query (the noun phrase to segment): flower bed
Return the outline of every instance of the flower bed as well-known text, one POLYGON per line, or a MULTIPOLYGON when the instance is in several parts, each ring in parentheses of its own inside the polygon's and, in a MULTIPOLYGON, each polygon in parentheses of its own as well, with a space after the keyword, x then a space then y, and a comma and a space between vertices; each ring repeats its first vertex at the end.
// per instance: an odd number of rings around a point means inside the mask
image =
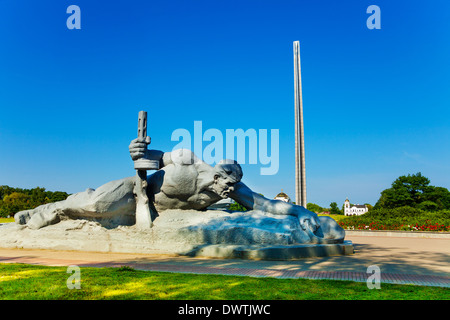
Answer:
POLYGON ((414 231, 421 231, 450 232, 450 210, 444 210, 433 212, 426 212, 419 209, 404 207, 401 208, 372 210, 365 214, 360 216, 353 216, 344 218, 338 222, 341 227, 347 230, 391 230, 414 231))
POLYGON ((338 222, 341 227, 347 230, 391 230, 414 231, 442 231, 446 232, 450 231, 450 225, 447 225, 435 223, 436 224, 430 223, 426 223, 419 225, 418 223, 414 224, 384 224, 378 221, 367 224, 360 224, 356 225, 352 223, 348 223, 344 221, 338 222))

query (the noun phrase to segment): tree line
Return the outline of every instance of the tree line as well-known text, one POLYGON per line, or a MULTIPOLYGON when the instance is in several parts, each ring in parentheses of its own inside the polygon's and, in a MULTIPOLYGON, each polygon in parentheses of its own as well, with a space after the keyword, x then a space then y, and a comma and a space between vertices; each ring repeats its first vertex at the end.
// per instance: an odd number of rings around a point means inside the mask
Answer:
MULTIPOLYGON (((418 209, 429 212, 444 210, 450 210, 450 191, 443 187, 439 187, 430 185, 430 180, 419 172, 415 174, 410 174, 398 177, 391 185, 391 187, 382 191, 379 199, 373 207, 373 209, 393 209, 403 207, 409 207, 418 209)), ((23 210, 31 209, 43 204, 65 200, 70 194, 60 191, 48 191, 44 188, 38 187, 31 189, 14 188, 3 184, 0 188, 0 217, 12 216, 16 213, 23 210)), ((329 208, 325 208, 313 203, 307 203, 307 209, 316 213, 329 212, 332 214, 344 214, 344 205, 339 209, 337 202, 331 202, 329 208)), ((247 211, 244 207, 235 202, 230 208, 231 211, 247 211)), ((370 211, 372 206, 366 203, 370 211)))
MULTIPOLYGON (((374 210, 383 209, 394 209, 404 207, 414 208, 429 212, 450 209, 450 192, 447 188, 430 185, 430 180, 419 172, 418 173, 405 175, 398 177, 391 185, 391 187, 382 191, 379 199, 373 207, 374 210)), ((329 208, 323 208, 316 204, 312 203, 307 203, 307 209, 316 213, 329 212, 332 214, 344 214, 343 205, 340 210, 336 202, 331 202, 329 208)), ((372 206, 366 203, 370 211, 372 206)))
POLYGON ((3 184, 0 188, 0 217, 5 217, 12 216, 19 211, 32 209, 43 204, 65 200, 69 195, 68 193, 60 191, 48 191, 44 188, 38 187, 31 189, 14 188, 3 184))

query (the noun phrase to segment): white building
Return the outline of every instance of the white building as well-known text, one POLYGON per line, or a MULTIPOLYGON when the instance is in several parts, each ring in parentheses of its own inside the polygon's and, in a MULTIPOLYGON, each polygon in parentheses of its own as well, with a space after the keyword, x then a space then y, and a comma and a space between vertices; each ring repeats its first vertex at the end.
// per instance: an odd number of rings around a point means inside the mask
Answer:
POLYGON ((357 204, 357 205, 350 206, 350 202, 347 197, 344 203, 344 214, 347 216, 357 215, 361 215, 367 212, 368 211, 368 207, 365 205, 361 205, 357 204))

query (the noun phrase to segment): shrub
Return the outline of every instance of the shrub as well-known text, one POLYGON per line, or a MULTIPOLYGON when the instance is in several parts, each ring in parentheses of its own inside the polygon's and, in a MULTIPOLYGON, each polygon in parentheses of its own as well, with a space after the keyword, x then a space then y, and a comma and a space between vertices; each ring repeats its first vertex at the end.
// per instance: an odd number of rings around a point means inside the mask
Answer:
POLYGON ((399 207, 401 208, 389 209, 378 209, 372 210, 365 214, 360 216, 355 216, 347 217, 339 221, 339 223, 344 229, 367 230, 396 230, 419 231, 450 231, 450 210, 443 210, 431 212, 425 211, 417 208, 407 207, 399 207))
POLYGON ((235 211, 244 212, 248 210, 243 206, 240 204, 236 202, 235 202, 231 204, 230 203, 229 210, 231 211, 235 211))
POLYGON ((429 201, 422 201, 417 207, 422 210, 429 211, 435 211, 439 209, 439 207, 435 202, 429 201))

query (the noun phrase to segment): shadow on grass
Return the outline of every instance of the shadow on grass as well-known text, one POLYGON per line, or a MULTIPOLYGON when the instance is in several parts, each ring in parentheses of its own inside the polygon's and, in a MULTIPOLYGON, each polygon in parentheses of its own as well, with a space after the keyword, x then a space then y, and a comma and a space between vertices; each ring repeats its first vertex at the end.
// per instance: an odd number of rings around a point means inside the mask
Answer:
POLYGON ((81 289, 68 289, 66 283, 68 276, 65 267, 54 267, 13 264, 0 264, 1 276, 6 279, 0 283, 0 292, 3 299, 104 299, 137 300, 141 299, 154 300, 158 299, 173 300, 280 300, 297 300, 308 299, 312 300, 375 299, 448 299, 450 290, 442 288, 390 285, 382 285, 382 290, 369 290, 365 284, 345 281, 260 278, 238 276, 201 275, 139 271, 128 268, 81 268, 81 289))

